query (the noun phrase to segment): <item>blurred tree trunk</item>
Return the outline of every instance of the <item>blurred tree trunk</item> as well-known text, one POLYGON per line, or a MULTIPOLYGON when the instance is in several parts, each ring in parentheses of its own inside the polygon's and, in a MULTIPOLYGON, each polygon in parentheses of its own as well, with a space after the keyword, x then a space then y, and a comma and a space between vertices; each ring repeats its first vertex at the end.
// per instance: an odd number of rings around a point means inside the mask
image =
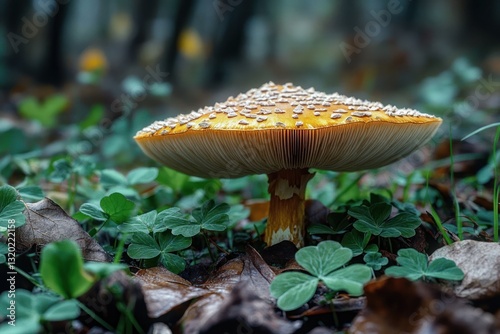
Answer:
MULTIPOLYGON (((239 4, 227 8, 231 8, 224 12, 224 16, 220 17, 221 21, 216 31, 216 35, 214 39, 214 49, 209 61, 209 72, 207 82, 209 86, 223 82, 226 74, 227 62, 240 56, 245 42, 245 26, 249 18, 253 15, 253 11, 256 0, 252 1, 242 0, 239 4)), ((224 1, 220 1, 228 6, 232 6, 224 1)))
POLYGON ((175 82, 176 78, 175 68, 175 64, 178 52, 178 43, 180 35, 182 31, 189 21, 190 15, 195 4, 195 0, 179 0, 174 23, 173 31, 166 50, 164 60, 165 66, 161 66, 166 69, 169 74, 169 81, 175 82))
POLYGON ((41 83, 46 83, 56 85, 61 85, 63 81, 63 75, 62 40, 63 26, 66 16, 68 5, 58 5, 57 13, 54 16, 44 11, 37 13, 35 19, 35 12, 30 1, 12 1, 6 6, 5 15, 5 26, 6 26, 9 51, 7 58, 8 67, 13 74, 14 78, 24 75, 30 76, 35 80, 41 83), (35 47, 39 47, 42 46, 41 57, 34 56, 35 47), (43 19, 44 16, 46 19, 46 24, 36 22, 35 20, 43 19), (43 39, 43 43, 33 44, 35 39, 43 39))
POLYGON ((35 73, 35 79, 39 82, 48 83, 57 86, 64 84, 64 75, 65 71, 64 66, 62 41, 64 32, 63 27, 67 15, 69 3, 64 5, 59 5, 58 13, 51 17, 49 16, 47 27, 43 28, 48 30, 47 35, 45 35, 45 46, 46 46, 43 58, 42 57, 41 65, 35 73))
POLYGON ((137 53, 148 38, 151 31, 151 23, 155 18, 157 14, 159 6, 159 0, 151 0, 147 1, 138 1, 134 2, 134 13, 132 13, 137 31, 134 36, 130 44, 129 48, 130 62, 136 62, 138 58, 138 53, 137 53))
MULTIPOLYGON (((14 1, 7 4, 3 4, 4 8, 2 21, 4 24, 7 36, 11 33, 22 36, 21 28, 22 24, 21 18, 27 14, 30 3, 25 1, 14 1)), ((5 55, 6 67, 9 74, 9 79, 5 83, 8 87, 15 83, 15 77, 21 73, 23 68, 23 54, 18 51, 18 53, 9 41, 7 45, 7 51, 5 55)))

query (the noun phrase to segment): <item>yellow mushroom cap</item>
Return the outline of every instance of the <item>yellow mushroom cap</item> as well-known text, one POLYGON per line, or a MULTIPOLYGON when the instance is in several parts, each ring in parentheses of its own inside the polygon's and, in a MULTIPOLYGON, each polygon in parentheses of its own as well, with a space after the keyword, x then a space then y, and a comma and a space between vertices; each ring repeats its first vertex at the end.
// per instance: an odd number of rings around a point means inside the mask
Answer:
POLYGON ((286 169, 313 168, 338 171, 354 171, 380 167, 400 159, 424 145, 435 133, 442 122, 440 118, 411 109, 402 109, 389 105, 357 99, 338 94, 328 94, 316 91, 312 88, 306 89, 290 84, 278 85, 271 82, 223 102, 183 115, 156 122, 139 131, 134 138, 148 156, 169 167, 190 175, 208 178, 212 177, 231 178, 254 174, 267 174, 286 169))

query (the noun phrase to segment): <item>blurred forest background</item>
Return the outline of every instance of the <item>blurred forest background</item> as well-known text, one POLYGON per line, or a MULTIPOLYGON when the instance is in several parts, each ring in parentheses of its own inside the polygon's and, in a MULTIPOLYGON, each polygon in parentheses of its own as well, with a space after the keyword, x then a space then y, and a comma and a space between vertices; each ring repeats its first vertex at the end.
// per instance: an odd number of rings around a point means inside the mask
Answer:
POLYGON ((38 147, 37 155, 50 156, 72 150, 73 155, 93 153, 97 150, 116 163, 137 162, 136 148, 131 138, 135 132, 155 120, 197 109, 269 81, 279 83, 290 82, 330 93, 334 92, 414 108, 441 116, 445 121, 440 136, 458 138, 496 120, 500 103, 500 2, 493 0, 390 0, 386 1, 276 0, 154 0, 144 1, 122 0, 24 0, 0 2, 0 131, 0 153, 23 153, 38 147))

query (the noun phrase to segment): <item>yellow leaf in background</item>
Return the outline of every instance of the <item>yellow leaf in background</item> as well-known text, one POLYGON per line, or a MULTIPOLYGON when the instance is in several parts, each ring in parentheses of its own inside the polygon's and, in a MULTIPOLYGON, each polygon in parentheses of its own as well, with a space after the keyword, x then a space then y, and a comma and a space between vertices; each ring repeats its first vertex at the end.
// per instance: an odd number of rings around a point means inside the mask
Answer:
POLYGON ((79 61, 79 69, 85 72, 104 71, 107 67, 107 60, 105 54, 98 48, 90 47, 85 50, 81 55, 79 61))
POLYGON ((198 33, 193 29, 187 29, 182 31, 179 37, 178 45, 178 49, 181 54, 187 58, 196 58, 201 56, 203 52, 203 43, 198 33))

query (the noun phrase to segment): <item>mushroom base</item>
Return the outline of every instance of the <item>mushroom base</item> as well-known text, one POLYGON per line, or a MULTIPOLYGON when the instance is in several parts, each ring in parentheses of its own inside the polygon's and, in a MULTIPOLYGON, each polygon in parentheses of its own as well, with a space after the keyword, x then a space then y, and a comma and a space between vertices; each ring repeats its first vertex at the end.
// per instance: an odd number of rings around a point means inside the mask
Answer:
POLYGON ((305 211, 305 192, 308 181, 315 175, 306 169, 287 169, 274 173, 268 174, 269 184, 269 192, 271 196, 268 220, 265 232, 265 241, 268 246, 276 244, 284 240, 288 240, 294 243, 298 247, 302 247, 304 243, 305 225, 304 219, 305 211))

